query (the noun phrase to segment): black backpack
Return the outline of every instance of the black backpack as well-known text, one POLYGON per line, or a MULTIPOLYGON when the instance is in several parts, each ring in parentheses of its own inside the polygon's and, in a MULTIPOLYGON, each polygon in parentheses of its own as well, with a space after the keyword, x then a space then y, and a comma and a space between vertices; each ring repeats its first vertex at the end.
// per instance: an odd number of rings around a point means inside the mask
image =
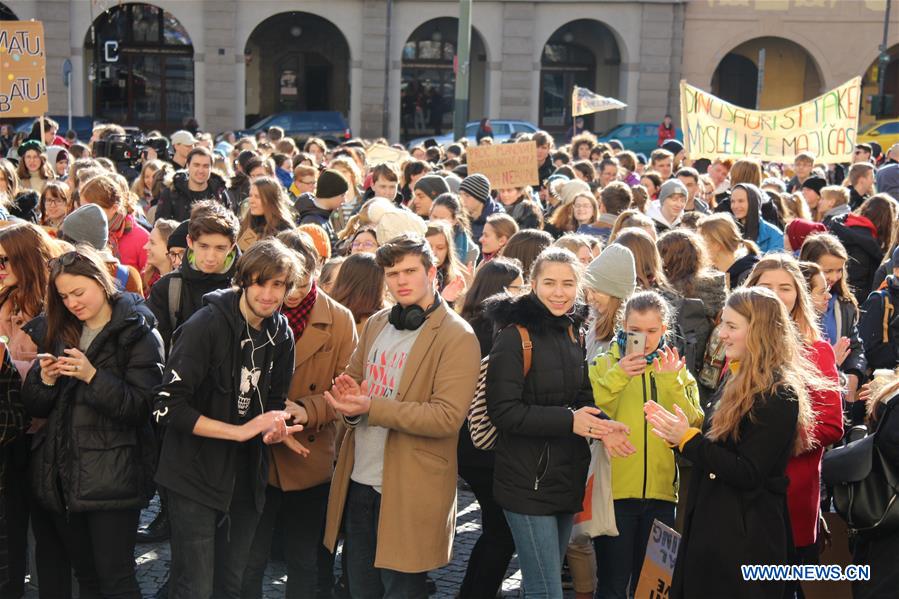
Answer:
POLYGON ((899 355, 897 355, 897 343, 899 343, 899 315, 890 289, 883 289, 872 292, 861 307, 861 315, 858 326, 868 364, 871 369, 885 368, 894 369, 899 362, 899 355))
POLYGON ((698 380, 703 367, 705 353, 713 328, 714 324, 705 313, 705 306, 701 300, 693 298, 665 295, 675 313, 675 325, 673 333, 674 345, 685 360, 689 372, 698 380))

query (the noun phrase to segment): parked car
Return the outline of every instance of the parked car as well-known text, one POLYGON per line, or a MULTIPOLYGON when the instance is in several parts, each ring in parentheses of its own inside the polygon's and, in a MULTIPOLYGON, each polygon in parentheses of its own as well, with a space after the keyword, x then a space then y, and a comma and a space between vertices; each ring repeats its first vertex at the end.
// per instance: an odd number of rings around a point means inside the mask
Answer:
MULTIPOLYGON (((617 125, 607 132, 598 137, 598 141, 605 142, 616 139, 624 145, 625 149, 644 154, 648 157, 651 152, 657 148, 658 132, 659 123, 623 123, 617 125)), ((677 140, 683 141, 682 131, 676 127, 675 132, 677 140)))
POLYGON ((868 143, 875 142, 880 145, 884 153, 894 144, 899 142, 899 119, 884 120, 875 121, 862 129, 857 137, 857 143, 868 143))
MULTIPOLYGON (((92 136, 93 129, 96 121, 90 116, 72 116, 72 126, 76 133, 79 142, 85 143, 89 142, 92 136)), ((68 115, 49 115, 50 118, 59 123, 60 127, 57 135, 64 136, 68 128, 68 115)), ((32 130, 33 124, 37 119, 28 119, 19 123, 15 128, 16 132, 24 132, 28 133, 32 130)))
MULTIPOLYGON (((521 120, 494 120, 489 120, 493 130, 493 138, 495 142, 503 142, 517 134, 528 133, 533 133, 539 130, 537 126, 529 122, 521 120)), ((411 140, 406 144, 409 148, 423 144, 429 140, 433 140, 440 145, 445 145, 450 144, 456 141, 453 132, 451 131, 447 133, 439 136, 429 136, 416 138, 411 140)), ((465 128, 465 137, 472 143, 476 143, 476 135, 479 125, 479 121, 468 122, 465 128)))
POLYGON ((276 113, 262 119, 247 129, 236 132, 237 136, 253 136, 259 131, 275 126, 283 128, 286 135, 293 138, 301 144, 311 137, 316 137, 322 139, 330 146, 334 146, 351 138, 351 131, 344 117, 340 112, 332 111, 309 111, 303 112, 292 111, 276 113))

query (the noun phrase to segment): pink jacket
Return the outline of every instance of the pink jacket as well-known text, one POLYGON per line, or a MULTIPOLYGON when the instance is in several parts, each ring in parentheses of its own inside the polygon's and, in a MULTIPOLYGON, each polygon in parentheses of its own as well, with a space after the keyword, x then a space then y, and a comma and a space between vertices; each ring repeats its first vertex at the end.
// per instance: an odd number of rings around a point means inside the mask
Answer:
POLYGON ((144 247, 149 238, 149 233, 142 227, 134 221, 133 216, 130 215, 126 216, 126 223, 122 232, 118 233, 110 232, 110 237, 117 239, 118 251, 116 256, 122 264, 132 266, 140 272, 142 272, 146 264, 147 258, 147 253, 144 247))
POLYGON ((29 335, 22 331, 22 326, 32 318, 13 309, 13 301, 8 299, 0 307, 0 336, 5 336, 8 340, 6 344, 12 359, 23 380, 36 357, 37 348, 29 335))

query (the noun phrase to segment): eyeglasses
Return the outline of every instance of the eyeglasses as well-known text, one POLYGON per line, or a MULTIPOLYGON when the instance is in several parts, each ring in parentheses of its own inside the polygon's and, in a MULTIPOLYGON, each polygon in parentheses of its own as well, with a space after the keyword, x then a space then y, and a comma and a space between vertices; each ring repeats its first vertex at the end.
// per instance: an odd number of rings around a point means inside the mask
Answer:
POLYGON ((316 184, 316 180, 314 179, 310 179, 312 180, 298 180, 298 183, 306 185, 312 185, 316 184))
POLYGON ((510 285, 505 287, 506 291, 511 295, 521 295, 529 293, 531 290, 531 286, 526 284, 520 285, 510 285))
POLYGON ((378 247, 377 243, 370 241, 356 241, 351 244, 351 249, 355 250, 356 249, 374 249, 378 247))
POLYGON ((48 205, 62 205, 66 204, 66 200, 63 198, 59 198, 47 197, 45 200, 45 204, 48 205))
POLYGON ((180 261, 183 259, 185 252, 184 250, 178 250, 174 251, 170 250, 165 254, 172 260, 176 260, 180 261))

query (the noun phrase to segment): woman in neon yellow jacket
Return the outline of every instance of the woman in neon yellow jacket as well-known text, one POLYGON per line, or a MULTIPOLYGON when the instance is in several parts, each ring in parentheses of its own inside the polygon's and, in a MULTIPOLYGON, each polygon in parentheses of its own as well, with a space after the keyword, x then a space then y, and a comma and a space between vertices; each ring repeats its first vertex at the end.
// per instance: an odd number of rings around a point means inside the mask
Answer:
POLYGON ((666 300, 656 292, 646 291, 632 296, 625 306, 622 329, 609 351, 597 357, 589 371, 595 403, 612 418, 628 425, 631 431, 629 440, 638 452, 625 458, 612 458, 612 486, 618 537, 598 537, 594 540, 598 564, 599 589, 596 596, 600 599, 625 598, 634 591, 643 561, 647 542, 654 518, 673 527, 678 488, 678 475, 673 451, 667 444, 648 430, 643 411, 644 404, 652 399, 674 413, 676 405, 686 414, 691 426, 702 426, 703 416, 696 383, 676 349, 665 346, 665 339, 671 314, 666 300), (628 332, 646 337, 644 347, 627 352, 628 332))

